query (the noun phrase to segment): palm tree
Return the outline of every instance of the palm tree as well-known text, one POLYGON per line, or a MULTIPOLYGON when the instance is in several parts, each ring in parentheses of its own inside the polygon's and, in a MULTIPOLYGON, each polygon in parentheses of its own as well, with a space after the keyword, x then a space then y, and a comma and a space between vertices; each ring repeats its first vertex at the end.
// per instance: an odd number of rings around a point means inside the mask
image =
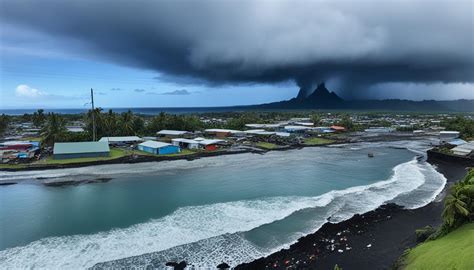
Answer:
POLYGON ((135 134, 134 127, 134 118, 133 111, 132 113, 129 109, 127 112, 122 114, 121 120, 122 128, 122 135, 131 135, 135 134))
POLYGON ((37 112, 34 112, 32 117, 33 125, 37 127, 42 127, 46 119, 46 118, 44 114, 44 110, 42 109, 38 109, 37 112))
POLYGON ((117 126, 118 128, 117 122, 116 115, 110 108, 108 112, 104 117, 104 125, 105 135, 108 136, 113 136, 117 135, 117 126))
POLYGON ((86 128, 92 138, 93 131, 92 114, 94 114, 95 125, 96 135, 97 138, 101 138, 103 136, 104 132, 104 125, 102 115, 102 108, 98 107, 93 110, 95 111, 89 110, 86 115, 86 120, 87 126, 86 128))
POLYGON ((460 189, 457 185, 453 187, 451 194, 447 196, 444 209, 442 215, 444 220, 449 226, 453 226, 458 221, 460 217, 469 217, 470 213, 468 203, 469 197, 464 194, 461 188, 460 189))
POLYGON ((60 116, 58 114, 50 113, 47 118, 47 119, 46 123, 42 130, 43 143, 50 146, 53 145, 55 142, 63 140, 65 137, 66 132, 65 123, 64 119, 60 116))

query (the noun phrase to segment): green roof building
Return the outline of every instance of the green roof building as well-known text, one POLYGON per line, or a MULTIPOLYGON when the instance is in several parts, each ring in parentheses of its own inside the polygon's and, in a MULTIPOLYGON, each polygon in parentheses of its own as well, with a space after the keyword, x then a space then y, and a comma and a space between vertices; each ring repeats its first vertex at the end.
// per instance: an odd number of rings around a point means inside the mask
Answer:
POLYGON ((99 141, 97 142, 79 142, 57 143, 54 144, 53 157, 55 159, 68 159, 73 158, 96 157, 108 157, 110 154, 110 149, 107 141, 99 141))

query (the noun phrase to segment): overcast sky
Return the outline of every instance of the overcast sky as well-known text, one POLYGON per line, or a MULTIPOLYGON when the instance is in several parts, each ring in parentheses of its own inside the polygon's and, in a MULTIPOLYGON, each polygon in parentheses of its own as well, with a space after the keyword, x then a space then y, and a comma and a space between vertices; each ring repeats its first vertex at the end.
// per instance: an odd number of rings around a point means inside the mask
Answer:
POLYGON ((0 0, 1 59, 0 104, 2 108, 34 107, 81 108, 87 101, 88 91, 92 86, 96 91, 97 104, 103 107, 140 107, 217 106, 253 104, 288 99, 295 96, 300 88, 313 89, 316 83, 326 81, 329 88, 348 99, 374 98, 437 99, 474 98, 474 0, 443 1, 405 0, 382 1, 378 0, 272 1, 220 1, 92 0, 71 1, 53 0, 0 0))

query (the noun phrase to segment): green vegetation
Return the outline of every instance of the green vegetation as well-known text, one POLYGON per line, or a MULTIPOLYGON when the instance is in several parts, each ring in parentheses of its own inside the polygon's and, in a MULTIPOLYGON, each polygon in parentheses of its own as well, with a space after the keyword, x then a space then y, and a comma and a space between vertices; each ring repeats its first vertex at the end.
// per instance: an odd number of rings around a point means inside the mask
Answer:
POLYGON ((146 127, 146 131, 150 134, 155 134, 157 131, 165 129, 172 130, 181 130, 192 131, 199 130, 203 128, 203 124, 197 116, 191 115, 173 115, 162 113, 158 114, 160 115, 155 116, 151 119, 146 127))
POLYGON ((448 155, 452 155, 454 154, 452 150, 447 146, 446 145, 442 145, 440 146, 432 149, 440 153, 446 154, 448 155))
POLYGON ((418 270, 449 269, 467 270, 474 269, 474 262, 473 258, 474 250, 474 223, 469 223, 460 227, 454 231, 439 239, 421 244, 408 252, 404 258, 404 262, 402 268, 408 270, 414 269, 418 270))
POLYGON ((474 139, 474 120, 469 119, 466 117, 460 115, 456 117, 443 122, 442 126, 446 127, 446 130, 450 130, 459 131, 460 133, 460 137, 466 140, 470 140, 474 139))
POLYGON ((68 164, 75 163, 90 162, 97 161, 110 160, 126 156, 131 154, 131 151, 123 150, 124 149, 113 148, 110 152, 110 156, 108 157, 94 157, 82 158, 64 159, 56 160, 51 156, 49 157, 45 160, 40 161, 36 164, 68 164))
POLYGON ((442 225, 437 231, 430 227, 426 227, 416 231, 418 240, 428 239, 428 241, 419 245, 405 253, 399 262, 402 269, 418 269, 422 270, 441 269, 474 269, 474 261, 472 256, 474 253, 474 221, 474 169, 470 169, 464 179, 452 186, 450 193, 446 198, 444 209, 442 215, 443 221, 442 225))
POLYGON ((2 114, 0 117, 0 135, 2 135, 4 133, 8 126, 10 120, 8 115, 2 114))
POLYGON ((26 164, 0 164, 0 169, 22 169, 28 167, 28 165, 26 164))
POLYGON ((305 138, 304 144, 309 145, 319 145, 333 143, 334 141, 329 139, 318 137, 311 137, 306 139, 305 138))
POLYGON ((259 142, 255 144, 257 145, 256 146, 260 148, 267 149, 274 149, 278 147, 276 144, 265 142, 259 142))
POLYGON ((42 130, 42 138, 43 136, 42 144, 49 146, 53 146, 55 142, 59 142, 63 141, 66 136, 67 131, 65 127, 66 122, 65 122, 64 118, 59 115, 54 113, 49 113, 45 125, 42 130))
POLYGON ((261 119, 256 112, 247 112, 241 114, 237 117, 233 117, 226 123, 224 127, 228 129, 241 130, 245 129, 245 125, 247 124, 258 123, 265 123, 265 120, 261 119))
POLYGON ((39 142, 43 139, 40 137, 23 137, 22 140, 27 141, 35 142, 39 142))
POLYGON ((444 210, 442 214, 443 218, 443 224, 441 230, 441 235, 445 234, 466 223, 474 221, 474 169, 471 169, 468 173, 463 180, 457 183, 451 188, 450 193, 446 198, 444 210))
POLYGON ((42 127, 44 124, 46 120, 46 116, 44 114, 44 110, 42 109, 38 109, 36 113, 35 111, 32 116, 32 121, 34 126, 38 128, 42 127))

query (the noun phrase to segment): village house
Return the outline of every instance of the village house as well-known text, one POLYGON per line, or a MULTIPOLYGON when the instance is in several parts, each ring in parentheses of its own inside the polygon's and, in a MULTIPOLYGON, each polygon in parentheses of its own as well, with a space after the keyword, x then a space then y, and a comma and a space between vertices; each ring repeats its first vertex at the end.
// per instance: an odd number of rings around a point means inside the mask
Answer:
POLYGON ((460 132, 458 131, 440 131, 439 134, 439 139, 441 144, 443 144, 453 140, 459 138, 460 132))
POLYGON ((78 142, 56 143, 54 144, 53 155, 53 159, 62 159, 99 157, 106 157, 110 156, 110 151, 109 144, 105 141, 98 141, 96 142, 78 142))
POLYGON ((172 130, 161 130, 157 132, 157 136, 160 137, 173 138, 186 137, 190 137, 192 134, 193 133, 188 131, 172 130))
POLYGON ((144 142, 139 144, 137 148, 138 148, 138 150, 157 155, 169 154, 173 154, 180 153, 181 151, 180 147, 167 143, 155 141, 146 141, 144 142))
POLYGON ((137 136, 118 136, 114 137, 103 137, 98 141, 104 141, 108 143, 109 145, 118 146, 125 146, 132 145, 136 143, 142 142, 145 141, 141 138, 137 136))
POLYGON ((245 134, 244 132, 236 130, 226 129, 207 129, 203 131, 205 132, 204 133, 220 138, 223 138, 228 137, 234 135, 238 135, 245 134))

